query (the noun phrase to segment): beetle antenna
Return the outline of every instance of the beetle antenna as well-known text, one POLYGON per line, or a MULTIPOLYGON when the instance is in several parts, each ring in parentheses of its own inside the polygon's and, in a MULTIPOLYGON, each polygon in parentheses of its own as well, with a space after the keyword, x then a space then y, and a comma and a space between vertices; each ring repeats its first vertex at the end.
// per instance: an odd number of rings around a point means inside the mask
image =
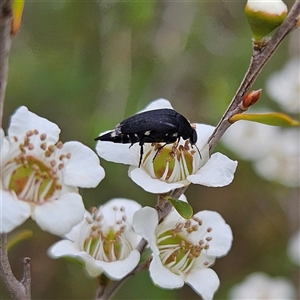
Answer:
POLYGON ((166 142, 164 145, 160 146, 157 150, 153 159, 152 162, 153 163, 160 150, 168 144, 166 142))
POLYGON ((198 152, 201 159, 202 159, 202 156, 199 149, 196 144, 194 144, 198 152))

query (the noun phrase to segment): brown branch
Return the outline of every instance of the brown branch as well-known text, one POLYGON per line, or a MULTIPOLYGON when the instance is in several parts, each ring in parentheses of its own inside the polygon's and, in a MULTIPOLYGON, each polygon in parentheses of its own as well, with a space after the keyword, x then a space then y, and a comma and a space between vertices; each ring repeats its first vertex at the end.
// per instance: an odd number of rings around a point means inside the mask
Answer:
POLYGON ((222 136, 228 128, 232 125, 229 121, 229 118, 235 114, 244 112, 239 107, 241 103, 265 65, 277 49, 286 36, 294 29, 297 27, 297 22, 299 21, 300 7, 300 1, 296 1, 287 17, 283 23, 279 28, 273 37, 262 50, 255 50, 251 58, 250 64, 241 84, 238 89, 230 104, 219 123, 212 134, 208 141, 211 154, 216 145, 222 136))
POLYGON ((31 299, 31 291, 30 286, 31 282, 30 271, 30 258, 24 258, 23 263, 24 264, 23 271, 23 278, 20 283, 14 276, 11 269, 9 261, 6 247, 7 241, 7 234, 1 234, 0 237, 0 276, 7 287, 11 294, 13 299, 20 300, 27 300, 31 299))
POLYGON ((0 124, 2 128, 2 123, 4 104, 5 93, 7 81, 8 67, 8 60, 11 44, 11 26, 13 17, 12 8, 12 0, 1 0, 0 3, 0 124))

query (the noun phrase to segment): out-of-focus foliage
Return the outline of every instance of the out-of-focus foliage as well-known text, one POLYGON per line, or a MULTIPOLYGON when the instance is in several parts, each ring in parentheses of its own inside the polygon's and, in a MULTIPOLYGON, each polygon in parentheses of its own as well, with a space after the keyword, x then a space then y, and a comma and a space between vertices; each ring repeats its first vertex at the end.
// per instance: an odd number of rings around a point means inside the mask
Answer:
MULTIPOLYGON (((113 128, 120 121, 146 106, 149 102, 160 97, 170 100, 174 108, 192 121, 216 125, 237 89, 248 66, 251 54, 251 33, 244 15, 244 1, 182 1, 115 2, 111 1, 26 1, 21 28, 12 45, 5 109, 4 127, 6 128, 11 114, 21 105, 25 105, 32 111, 58 124, 62 130, 61 140, 78 140, 93 148, 95 144, 94 139, 100 132, 113 128)), ((286 248, 289 238, 299 227, 299 197, 298 190, 260 179, 254 172, 249 163, 240 160, 234 181, 230 186, 222 188, 209 188, 201 186, 191 186, 186 193, 194 211, 207 209, 218 211, 232 228, 234 236, 233 248, 226 257, 218 260, 214 268, 220 277, 221 286, 214 299, 226 299, 229 288, 252 272, 261 271, 274 276, 288 276, 296 285, 299 280, 298 269, 288 260, 286 248)), ((98 283, 84 273, 82 267, 64 259, 51 260, 45 252, 58 238, 40 230, 30 219, 20 229, 33 229, 33 237, 15 246, 10 252, 10 259, 17 278, 21 278, 21 257, 28 256, 32 258, 32 293, 34 299, 93 299, 98 283)), ((81 191, 86 207, 96 206, 116 197, 124 197, 138 201, 143 205, 155 206, 156 196, 147 193, 133 183, 127 175, 127 166, 114 164, 100 160, 106 171, 106 177, 96 189, 81 191)), ((188 287, 175 291, 163 290, 153 286, 146 271, 145 271, 128 280, 116 295, 114 299, 196 299, 197 295, 188 287)), ((268 77, 283 66, 289 58, 291 42, 296 46, 294 51, 299 52, 299 34, 295 33, 284 42, 267 65, 252 89, 264 88, 268 77)), ((267 106, 278 111, 278 106, 264 93, 256 106, 267 106)), ((239 159, 235 155, 219 145, 219 149, 234 159, 239 159)), ((9 298, 9 294, 4 290, 1 299, 9 298)))

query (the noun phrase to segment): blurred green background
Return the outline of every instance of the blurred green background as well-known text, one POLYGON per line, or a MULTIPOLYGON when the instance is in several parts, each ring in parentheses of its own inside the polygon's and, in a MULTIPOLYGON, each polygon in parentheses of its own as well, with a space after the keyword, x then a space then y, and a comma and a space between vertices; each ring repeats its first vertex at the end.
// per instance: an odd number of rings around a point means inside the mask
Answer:
MULTIPOLYGON (((239 85, 248 66, 252 51, 250 30, 243 13, 245 1, 62 1, 26 1, 21 29, 18 35, 14 38, 10 55, 10 66, 4 114, 4 128, 8 127, 10 115, 21 105, 25 105, 33 112, 58 124, 62 131, 61 141, 77 140, 91 147, 95 146, 94 138, 101 132, 112 128, 123 119, 142 109, 151 101, 161 97, 170 100, 174 108, 193 122, 217 124, 239 85)), ((227 256, 218 260, 213 268, 220 276, 221 286, 214 299, 226 299, 229 288, 252 272, 262 271, 274 276, 286 276, 297 286, 299 279, 299 269, 289 261, 286 250, 289 237, 299 229, 299 190, 263 180, 254 173, 251 164, 240 160, 234 182, 226 188, 209 188, 197 185, 190 186, 186 194, 195 212, 206 209, 218 211, 232 228, 234 235, 233 247, 227 256)), ((18 279, 22 277, 21 260, 25 255, 32 258, 32 299, 93 299, 98 281, 87 276, 81 267, 65 259, 51 260, 45 252, 59 238, 41 231, 33 221, 29 220, 17 230, 28 228, 34 231, 33 237, 15 246, 9 253, 12 267, 18 279)), ((155 206, 156 196, 147 193, 133 183, 127 175, 128 167, 100 160, 106 171, 106 178, 94 189, 81 191, 86 207, 97 206, 115 197, 134 199, 144 205, 155 206)), ((145 271, 127 281, 113 299, 200 299, 187 285, 179 290, 162 290, 154 286, 145 271)), ((267 77, 283 66, 290 56, 289 47, 291 40, 287 38, 264 69, 253 88, 264 88, 267 77)), ((268 106, 278 110, 277 105, 264 92, 258 106, 268 106)), ((233 159, 239 158, 220 144, 217 149, 233 159)), ((1 299, 8 299, 9 295, 3 286, 1 299)), ((299 34, 293 36, 299 44, 299 34)), ((291 8, 292 2, 285 2, 291 8)))

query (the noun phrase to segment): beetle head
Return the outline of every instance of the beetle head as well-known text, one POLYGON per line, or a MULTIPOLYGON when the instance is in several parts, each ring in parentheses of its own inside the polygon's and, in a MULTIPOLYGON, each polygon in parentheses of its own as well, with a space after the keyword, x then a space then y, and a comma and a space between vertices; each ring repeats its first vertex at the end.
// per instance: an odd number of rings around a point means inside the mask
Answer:
POLYGON ((197 140, 197 133, 195 129, 195 128, 192 127, 192 132, 190 136, 190 142, 192 145, 196 144, 197 140))

